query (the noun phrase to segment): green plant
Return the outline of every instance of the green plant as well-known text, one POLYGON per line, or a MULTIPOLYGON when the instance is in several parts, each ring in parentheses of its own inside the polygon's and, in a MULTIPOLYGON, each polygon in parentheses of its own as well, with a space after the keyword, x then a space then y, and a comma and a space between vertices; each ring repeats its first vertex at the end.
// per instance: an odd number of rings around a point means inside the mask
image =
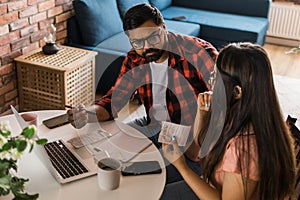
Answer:
POLYGON ((36 132, 36 127, 33 125, 31 125, 22 130, 20 134, 16 136, 11 136, 11 129, 8 121, 2 121, 0 124, 0 196, 4 196, 12 193, 14 196, 14 200, 23 200, 28 199, 32 200, 37 199, 39 195, 35 194, 31 195, 27 193, 24 188, 24 184, 30 180, 28 179, 20 178, 16 176, 17 168, 18 170, 17 161, 27 150, 29 153, 33 150, 34 144, 43 145, 47 143, 47 139, 38 139, 34 137, 36 132))
POLYGON ((300 44, 299 46, 291 49, 285 52, 286 54, 295 53, 299 52, 300 50, 300 44))

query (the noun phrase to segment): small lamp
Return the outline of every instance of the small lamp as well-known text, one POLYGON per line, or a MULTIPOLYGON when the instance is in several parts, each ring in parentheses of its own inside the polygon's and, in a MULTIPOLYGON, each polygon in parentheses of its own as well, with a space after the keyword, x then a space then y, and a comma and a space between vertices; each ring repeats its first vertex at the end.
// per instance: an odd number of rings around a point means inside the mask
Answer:
POLYGON ((45 43, 46 43, 42 48, 43 53, 47 55, 51 55, 56 53, 58 52, 60 48, 56 45, 56 27, 52 24, 51 24, 47 31, 47 35, 44 38, 45 43))

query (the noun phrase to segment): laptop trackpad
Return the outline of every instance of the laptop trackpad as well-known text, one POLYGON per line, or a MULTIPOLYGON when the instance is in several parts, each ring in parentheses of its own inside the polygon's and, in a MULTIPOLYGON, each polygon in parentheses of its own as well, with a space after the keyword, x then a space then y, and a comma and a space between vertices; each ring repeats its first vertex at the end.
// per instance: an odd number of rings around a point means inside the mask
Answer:
POLYGON ((84 160, 88 159, 93 158, 91 152, 85 147, 78 148, 74 148, 71 144, 67 142, 66 144, 68 147, 70 149, 76 153, 74 154, 76 154, 83 160, 84 160))

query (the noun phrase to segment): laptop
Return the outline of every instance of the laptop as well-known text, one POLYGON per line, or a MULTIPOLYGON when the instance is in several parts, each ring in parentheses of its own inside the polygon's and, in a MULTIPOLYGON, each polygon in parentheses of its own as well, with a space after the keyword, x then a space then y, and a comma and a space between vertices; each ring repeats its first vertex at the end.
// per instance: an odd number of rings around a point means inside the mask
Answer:
MULTIPOLYGON (((125 163, 129 161, 153 143, 146 138, 134 137, 120 129, 117 133, 115 133, 104 139, 89 145, 86 145, 79 148, 74 147, 70 142, 64 141, 59 139, 54 141, 49 142, 43 146, 41 145, 36 145, 34 149, 36 154, 49 171, 56 179, 61 184, 67 183, 87 177, 94 175, 97 173, 96 161, 104 157, 113 157, 120 160, 125 163)), ((26 123, 12 105, 11 108, 20 126, 24 127, 26 123)))

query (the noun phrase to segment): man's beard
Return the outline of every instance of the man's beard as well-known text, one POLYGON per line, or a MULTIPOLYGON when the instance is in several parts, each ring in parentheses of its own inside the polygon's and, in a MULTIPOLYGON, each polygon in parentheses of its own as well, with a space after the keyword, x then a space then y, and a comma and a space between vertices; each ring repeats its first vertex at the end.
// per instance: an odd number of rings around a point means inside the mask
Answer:
POLYGON ((143 52, 142 56, 144 57, 147 62, 154 62, 160 59, 164 52, 164 50, 151 48, 152 49, 149 49, 144 52, 143 52), (151 55, 147 56, 148 53, 151 53, 151 55))

